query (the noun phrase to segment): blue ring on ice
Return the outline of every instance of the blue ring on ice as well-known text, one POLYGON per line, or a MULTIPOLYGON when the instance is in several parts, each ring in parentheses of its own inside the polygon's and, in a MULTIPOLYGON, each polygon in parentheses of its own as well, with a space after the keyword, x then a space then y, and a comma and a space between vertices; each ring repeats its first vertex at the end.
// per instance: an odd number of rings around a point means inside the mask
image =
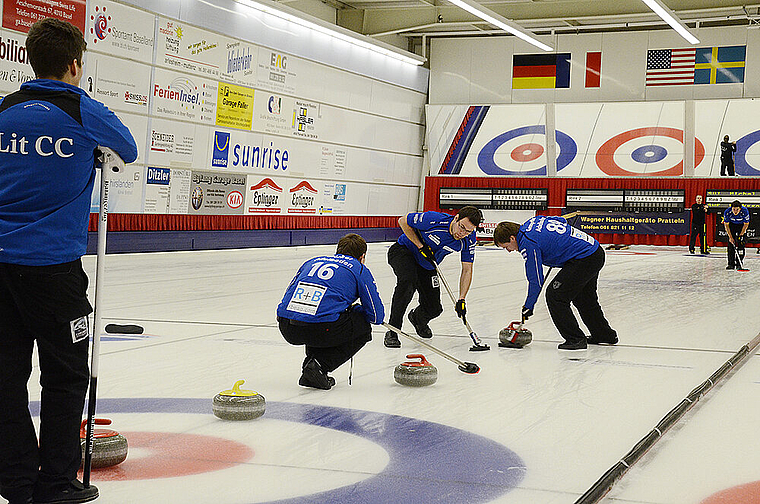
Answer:
MULTIPOLYGON (((504 446, 492 440, 467 431, 436 423, 403 416, 360 410, 317 405, 282 402, 268 402, 265 418, 294 422, 332 429, 360 436, 383 447, 389 455, 389 463, 381 472, 356 483, 322 492, 274 501, 278 504, 322 504, 326 502, 339 502, 347 504, 363 504, 377 502, 403 502, 470 503, 489 502, 515 488, 524 478, 526 467, 520 457, 504 446)), ((212 414, 212 400, 193 398, 104 398, 97 401, 97 414, 124 413, 169 413, 212 414)), ((33 415, 39 415, 39 400, 29 404, 33 415)))
POLYGON ((668 152, 664 147, 657 145, 649 145, 636 148, 631 155, 634 161, 645 164, 650 163, 654 163, 662 160, 667 156, 668 152))

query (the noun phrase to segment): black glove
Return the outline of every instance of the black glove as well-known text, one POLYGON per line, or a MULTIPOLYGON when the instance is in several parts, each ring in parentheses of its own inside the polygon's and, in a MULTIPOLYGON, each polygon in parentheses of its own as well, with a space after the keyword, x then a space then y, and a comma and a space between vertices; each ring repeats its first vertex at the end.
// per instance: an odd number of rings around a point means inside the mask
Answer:
POLYGON ((435 256, 432 250, 429 245, 425 244, 419 248, 420 254, 429 262, 434 266, 436 266, 435 256))
POLYGON ((465 299, 459 299, 455 304, 455 310, 459 318, 464 318, 466 314, 466 308, 465 299))
POLYGON ((532 309, 528 309, 523 306, 521 314, 523 323, 526 319, 527 321, 529 317, 533 315, 533 311, 532 309))

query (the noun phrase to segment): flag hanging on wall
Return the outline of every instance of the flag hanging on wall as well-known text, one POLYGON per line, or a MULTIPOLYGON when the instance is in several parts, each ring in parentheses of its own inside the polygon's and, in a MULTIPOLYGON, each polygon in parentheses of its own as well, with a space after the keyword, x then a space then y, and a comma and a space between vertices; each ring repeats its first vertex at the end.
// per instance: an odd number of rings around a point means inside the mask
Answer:
POLYGON ((694 79, 694 84, 743 83, 746 55, 746 46, 728 46, 726 47, 717 47, 697 48, 696 53, 694 79))
POLYGON ((520 89, 563 88, 570 88, 570 53, 562 53, 560 54, 543 54, 513 55, 513 66, 512 89, 520 89))
POLYGON ((646 86, 694 85, 707 84, 738 83, 744 83, 744 70, 746 58, 746 46, 728 46, 724 47, 713 47, 678 49, 668 49, 648 50, 647 57, 646 86))
POLYGON ((695 48, 687 49, 669 49, 649 50, 647 56, 646 86, 681 85, 690 85, 694 83, 695 48))
POLYGON ((602 59, 601 61, 602 52, 586 52, 586 64, 585 87, 588 88, 596 88, 600 87, 601 79, 601 67, 602 59))

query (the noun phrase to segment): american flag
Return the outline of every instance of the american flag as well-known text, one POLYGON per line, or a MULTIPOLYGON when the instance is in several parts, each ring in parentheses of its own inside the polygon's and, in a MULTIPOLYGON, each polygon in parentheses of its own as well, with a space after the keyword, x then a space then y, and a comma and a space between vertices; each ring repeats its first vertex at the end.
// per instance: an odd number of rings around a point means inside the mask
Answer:
POLYGON ((695 52, 695 48, 687 49, 672 49, 648 50, 647 59, 646 86, 683 85, 694 85, 695 52))

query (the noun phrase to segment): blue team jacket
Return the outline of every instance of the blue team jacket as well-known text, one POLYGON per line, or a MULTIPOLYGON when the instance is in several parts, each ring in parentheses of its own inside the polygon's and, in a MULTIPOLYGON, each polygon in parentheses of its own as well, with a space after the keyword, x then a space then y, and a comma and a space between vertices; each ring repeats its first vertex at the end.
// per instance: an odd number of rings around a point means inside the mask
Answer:
POLYGON ((750 222, 750 213, 747 207, 742 206, 740 211, 738 215, 734 215, 730 207, 725 210, 723 214, 723 218, 724 222, 728 222, 730 224, 742 224, 750 222))
POLYGON ((562 268, 568 260, 588 257, 598 249, 599 245, 598 241, 584 232, 569 225, 565 218, 552 216, 536 216, 523 224, 520 228, 516 238, 519 249, 525 260, 526 275, 529 283, 528 294, 524 306, 529 309, 533 309, 544 281, 543 265, 562 268))
MULTIPOLYGON (((460 252, 461 262, 474 262, 476 235, 475 231, 463 239, 456 240, 449 231, 449 226, 454 217, 441 212, 427 211, 428 212, 409 213, 406 218, 408 225, 419 231, 424 244, 429 245, 434 254, 436 262, 440 263, 446 255, 455 252, 460 252)), ((420 253, 417 247, 406 235, 402 234, 397 242, 412 251, 418 264, 425 269, 430 270, 435 268, 420 253)))
POLYGON ((332 322, 337 320, 339 315, 359 299, 362 304, 354 309, 360 309, 369 323, 380 325, 384 319, 384 308, 371 272, 358 260, 350 256, 338 254, 334 256, 324 256, 313 258, 302 265, 288 287, 277 309, 277 316, 309 323, 332 322))
POLYGON ((113 148, 127 164, 137 158, 137 147, 131 133, 112 112, 101 103, 91 98, 80 88, 57 80, 39 79, 22 84, 20 90, 5 97, 0 104, 0 262, 35 266, 56 264, 72 261, 82 256, 86 251, 91 196, 95 177, 93 150, 99 145, 113 148))

